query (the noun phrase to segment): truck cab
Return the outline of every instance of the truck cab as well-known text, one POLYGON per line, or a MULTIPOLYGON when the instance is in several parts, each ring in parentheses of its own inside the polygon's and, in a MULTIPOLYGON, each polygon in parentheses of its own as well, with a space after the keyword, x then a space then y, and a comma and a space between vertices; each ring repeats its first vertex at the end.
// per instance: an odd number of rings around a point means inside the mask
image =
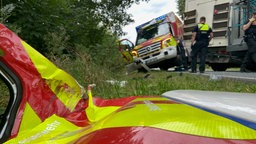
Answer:
POLYGON ((130 52, 133 57, 133 67, 136 67, 137 69, 144 68, 139 64, 143 64, 150 68, 158 67, 161 69, 166 70, 172 67, 181 65, 181 61, 180 52, 177 47, 177 43, 175 37, 183 40, 183 23, 178 16, 176 16, 174 12, 170 12, 159 17, 153 19, 136 27, 137 35, 136 42, 134 48, 130 52))

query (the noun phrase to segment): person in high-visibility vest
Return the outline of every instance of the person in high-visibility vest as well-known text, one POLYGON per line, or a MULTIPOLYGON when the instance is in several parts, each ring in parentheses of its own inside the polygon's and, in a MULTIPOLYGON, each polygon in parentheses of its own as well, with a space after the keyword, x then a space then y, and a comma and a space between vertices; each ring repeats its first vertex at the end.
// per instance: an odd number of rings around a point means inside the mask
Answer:
POLYGON ((243 26, 243 30, 245 31, 245 35, 244 39, 247 44, 248 48, 248 50, 245 56, 241 66, 240 69, 241 72, 247 72, 256 71, 256 47, 255 49, 256 45, 256 12, 254 12, 252 16, 243 26))
POLYGON ((205 63, 208 47, 209 43, 213 37, 213 32, 211 28, 208 24, 204 23, 206 22, 206 18, 205 17, 201 17, 200 19, 200 23, 196 26, 194 28, 192 32, 191 45, 192 50, 191 55, 192 60, 191 65, 191 71, 192 73, 196 73, 197 71, 197 57, 199 53, 200 59, 200 64, 199 69, 200 73, 204 73, 205 71, 205 63))

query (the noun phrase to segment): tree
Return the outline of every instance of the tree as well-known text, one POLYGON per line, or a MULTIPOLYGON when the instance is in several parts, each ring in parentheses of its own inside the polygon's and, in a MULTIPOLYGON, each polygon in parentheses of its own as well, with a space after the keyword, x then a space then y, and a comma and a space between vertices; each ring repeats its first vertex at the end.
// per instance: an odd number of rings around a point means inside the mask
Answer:
MULTIPOLYGON (((16 7, 11 14, 5 22, 6 25, 14 25, 19 27, 20 31, 19 35, 26 41, 42 53, 45 54, 49 52, 48 43, 45 38, 55 32, 58 37, 59 31, 64 30, 66 35, 67 35, 68 39, 64 38, 67 44, 64 49, 72 48, 77 44, 82 45, 87 49, 90 45, 94 45, 98 43, 102 43, 102 40, 105 34, 108 35, 111 33, 114 34, 121 34, 122 32, 121 26, 122 27, 128 24, 133 21, 130 14, 125 11, 134 3, 138 4, 141 1, 150 1, 148 0, 130 0, 126 1, 120 0, 67 0, 69 1, 61 0, 4 0, 3 5, 12 4, 16 7)), ((61 35, 63 36, 63 32, 61 35)))
POLYGON ((184 17, 183 16, 185 9, 185 0, 177 0, 178 8, 178 13, 181 17, 183 20, 184 17))

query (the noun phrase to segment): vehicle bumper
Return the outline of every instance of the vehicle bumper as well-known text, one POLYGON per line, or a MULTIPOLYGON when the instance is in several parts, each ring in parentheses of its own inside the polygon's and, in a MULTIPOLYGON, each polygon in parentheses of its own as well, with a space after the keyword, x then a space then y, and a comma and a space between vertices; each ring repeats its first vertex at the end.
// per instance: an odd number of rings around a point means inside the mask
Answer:
POLYGON ((168 47, 164 49, 162 49, 159 51, 143 57, 141 58, 134 58, 135 62, 138 61, 140 61, 149 66, 160 62, 165 60, 170 59, 177 57, 177 50, 176 46, 170 46, 172 47, 168 47))

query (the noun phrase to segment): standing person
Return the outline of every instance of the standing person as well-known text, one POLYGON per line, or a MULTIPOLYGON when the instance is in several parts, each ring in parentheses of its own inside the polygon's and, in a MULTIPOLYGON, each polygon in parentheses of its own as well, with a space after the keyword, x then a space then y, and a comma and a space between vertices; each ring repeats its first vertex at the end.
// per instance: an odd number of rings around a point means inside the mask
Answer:
POLYGON ((180 70, 187 71, 188 70, 188 66, 187 61, 186 54, 185 50, 186 52, 183 42, 183 40, 177 36, 174 37, 177 43, 178 52, 179 52, 181 56, 182 64, 180 68, 182 69, 180 70))
POLYGON ((191 45, 192 50, 191 55, 192 60, 191 65, 191 71, 192 73, 196 73, 197 71, 197 57, 199 53, 200 59, 200 64, 199 69, 200 73, 204 73, 205 69, 205 63, 208 47, 210 41, 213 37, 213 33, 212 30, 209 25, 204 22, 206 22, 206 18, 201 16, 199 24, 196 26, 194 28, 192 32, 191 45))
POLYGON ((240 71, 243 72, 251 72, 249 71, 254 70, 255 72, 256 62, 256 12, 254 12, 251 18, 243 25, 243 29, 245 32, 245 41, 247 44, 248 50, 245 57, 243 62, 240 68, 240 71))

